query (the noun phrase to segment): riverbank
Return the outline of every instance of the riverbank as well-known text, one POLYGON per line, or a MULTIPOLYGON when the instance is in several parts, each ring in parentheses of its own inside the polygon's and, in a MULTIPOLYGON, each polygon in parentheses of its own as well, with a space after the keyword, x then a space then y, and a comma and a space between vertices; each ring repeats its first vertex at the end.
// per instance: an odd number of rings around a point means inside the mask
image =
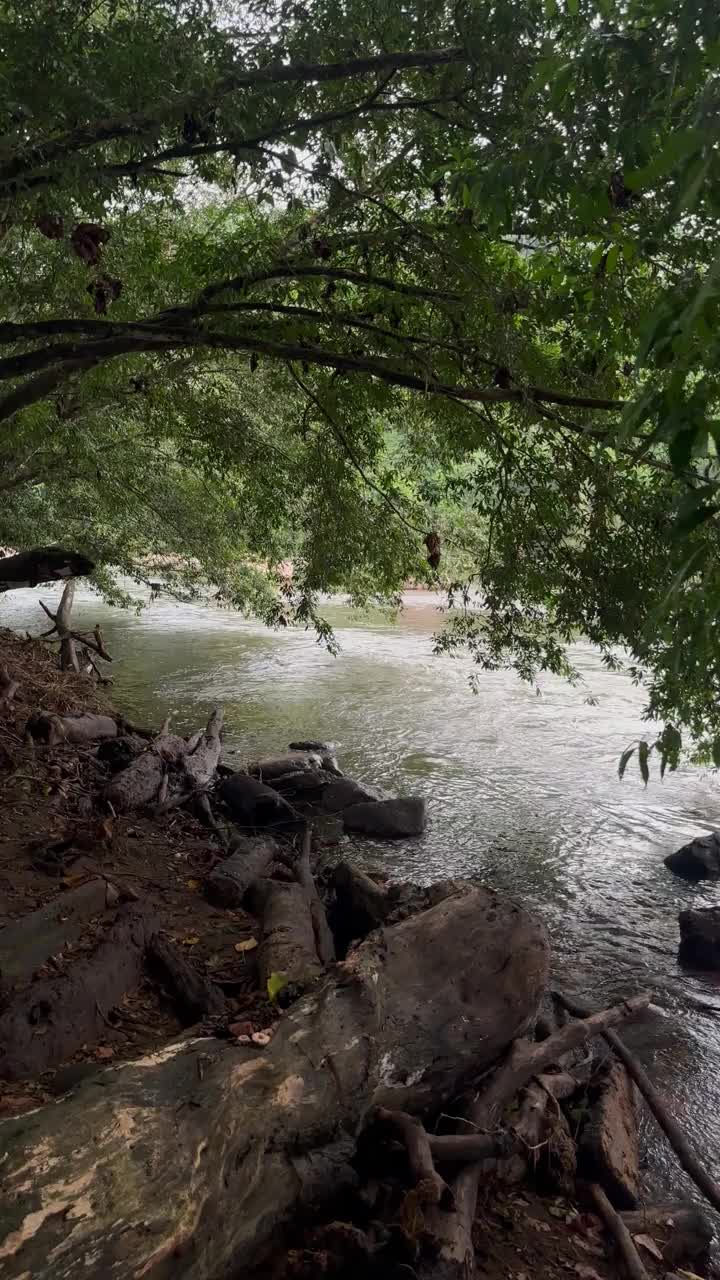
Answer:
MULTIPOLYGON (((59 672, 44 646, 3 632, 0 636, 0 665, 9 667, 20 687, 0 713, 3 779, 0 878, 5 926, 51 909, 52 928, 72 925, 72 939, 50 952, 28 977, 34 982, 63 979, 106 944, 116 906, 143 910, 199 977, 222 989, 226 1003, 222 1017, 207 1018, 195 1028, 236 1040, 274 1030, 284 1017, 259 988, 255 967, 257 922, 240 908, 214 907, 202 892, 203 880, 224 854, 205 826, 181 807, 154 818, 145 813, 109 814, 96 803, 108 776, 95 747, 59 743, 49 748, 29 742, 24 727, 32 714, 113 713, 108 699, 84 679, 59 672), (111 884, 119 899, 76 929, 71 904, 99 880, 111 884)), ((540 1274, 552 1278, 569 1273, 610 1277, 618 1272, 597 1220, 560 1193, 556 1175, 540 1161, 537 1170, 543 1194, 531 1182, 514 1189, 489 1183, 480 1200, 474 1231, 479 1274, 491 1278, 540 1274)), ((97 1031, 64 1060, 33 1077, 4 1084, 0 1093, 0 1115, 19 1115, 50 1100, 107 1067, 151 1054, 183 1034, 183 1021, 167 982, 143 972, 135 989, 97 1011, 97 1031)), ((317 1274, 319 1244, 311 1234, 290 1275, 317 1274)), ((651 1255, 646 1261, 649 1274, 661 1274, 651 1255)))

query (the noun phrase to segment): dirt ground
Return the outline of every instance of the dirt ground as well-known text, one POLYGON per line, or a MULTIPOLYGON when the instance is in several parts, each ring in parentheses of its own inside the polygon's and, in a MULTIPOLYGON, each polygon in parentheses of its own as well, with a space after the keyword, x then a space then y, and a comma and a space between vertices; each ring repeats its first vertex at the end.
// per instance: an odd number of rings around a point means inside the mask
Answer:
MULTIPOLYGON (((231 1035, 227 1027, 245 1019, 255 1031, 271 1025, 278 1015, 258 988, 252 951, 242 946, 255 936, 256 922, 242 911, 213 908, 201 893, 201 878, 220 856, 217 843, 207 829, 180 808, 159 819, 141 815, 113 816, 96 803, 107 774, 93 747, 47 747, 32 742, 24 729, 29 716, 38 711, 60 712, 111 709, 108 695, 84 677, 58 672, 56 652, 43 644, 0 630, 0 683, 4 666, 21 685, 16 697, 4 709, 0 701, 0 928, 57 899, 62 909, 62 896, 99 872, 124 894, 151 909, 160 926, 224 992, 230 1004, 225 1026, 207 1026, 215 1034, 231 1035), (49 861, 48 846, 59 840, 68 842, 63 856, 49 861)), ((624 1273, 596 1218, 568 1201, 527 1186, 499 1189, 489 1185, 480 1197, 475 1228, 477 1275, 483 1280, 609 1280, 624 1273)), ((146 976, 138 989, 105 1015, 105 1032, 97 1042, 84 1045, 73 1058, 34 1080, 0 1085, 0 1120, 61 1095, 85 1074, 139 1053, 184 1031, 162 986, 146 976)), ((90 921, 81 936, 47 961, 33 977, 62 974, 81 953, 93 949, 111 922, 112 911, 90 921)), ((644 1250, 642 1259, 651 1277, 671 1274, 644 1250)))

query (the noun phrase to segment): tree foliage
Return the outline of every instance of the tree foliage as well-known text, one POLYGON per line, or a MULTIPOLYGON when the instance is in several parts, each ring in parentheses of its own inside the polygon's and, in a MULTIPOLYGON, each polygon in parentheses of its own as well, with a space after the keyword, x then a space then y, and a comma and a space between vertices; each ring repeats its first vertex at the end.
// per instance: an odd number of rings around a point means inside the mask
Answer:
POLYGON ((648 713, 689 732, 713 754, 719 726, 718 409, 720 22, 714 0, 421 0, 410 8, 379 0, 252 0, 241 5, 187 0, 42 0, 31 6, 5 1, 0 7, 3 78, 0 90, 0 414, 4 541, 69 537, 108 564, 146 575, 149 550, 181 558, 173 573, 187 588, 202 573, 228 598, 272 620, 315 619, 318 592, 337 589, 389 596, 410 576, 443 581, 459 605, 438 647, 466 646, 486 669, 510 662, 528 679, 540 668, 569 674, 566 644, 581 632, 648 688, 648 713), (256 570, 290 554, 297 567, 292 591, 256 570))

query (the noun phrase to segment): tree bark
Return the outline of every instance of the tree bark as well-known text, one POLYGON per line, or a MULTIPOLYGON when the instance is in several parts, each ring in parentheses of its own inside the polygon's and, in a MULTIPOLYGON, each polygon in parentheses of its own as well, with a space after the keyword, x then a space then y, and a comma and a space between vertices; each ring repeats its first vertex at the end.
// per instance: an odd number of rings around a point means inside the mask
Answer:
POLYGON ((383 1106, 415 1112, 445 1104, 496 1060, 506 1044, 531 1026, 548 974, 548 944, 542 925, 514 906, 481 889, 468 889, 364 942, 286 1015, 267 1049, 260 1052, 209 1039, 171 1045, 84 1082, 75 1093, 27 1115, 4 1122, 3 1198, 0 1207, 0 1254, 8 1280, 31 1274, 34 1280, 103 1280, 114 1273, 151 1280, 208 1280, 264 1266, 272 1250, 282 1247, 285 1227, 310 1203, 315 1209, 347 1176, 357 1134, 371 1108, 383 1106))
POLYGON ((148 946, 148 962, 166 983, 177 1006, 181 1019, 185 1025, 190 1025, 207 1016, 220 1018, 226 1011, 226 1003, 224 995, 218 986, 199 972, 197 968, 189 961, 169 939, 157 933, 150 940, 148 946))
POLYGON ((118 726, 116 720, 110 716, 83 713, 75 715, 57 715, 41 712, 30 716, 25 729, 36 740, 54 746, 64 742, 72 744, 85 744, 96 741, 118 738, 118 726))
POLYGON ((334 938, 330 929, 324 907, 317 890, 310 863, 310 856, 312 841, 312 829, 308 828, 304 834, 301 854, 296 864, 297 878, 306 896, 309 906, 317 953, 322 964, 326 966, 334 962, 336 958, 334 938))
POLYGON ((18 588, 33 587, 43 583, 87 575, 94 569, 94 563, 82 554, 57 547, 40 547, 0 559, 0 592, 18 588))
POLYGON ((241 906, 247 893, 255 882, 267 876, 278 851, 278 844, 271 837, 235 837, 235 843, 241 845, 230 856, 219 863, 204 880, 204 892, 209 901, 218 906, 229 908, 241 906))
POLYGON ((120 908, 116 924, 90 957, 72 966, 66 975, 33 983, 28 989, 15 996, 0 1018, 0 1079, 11 1080, 33 1077, 58 1064, 81 1048, 84 1043, 94 1043, 105 1029, 107 1013, 126 992, 135 989, 140 979, 146 946, 155 926, 145 913, 134 908, 120 908))
POLYGON ((253 913, 261 915, 262 928, 257 960, 261 989, 266 990, 268 979, 274 974, 282 974, 289 984, 302 990, 307 989, 323 972, 323 966, 318 957, 309 901, 303 888, 299 883, 270 880, 256 882, 251 895, 253 913))
POLYGON ((157 798, 168 765, 179 765, 187 749, 187 741, 176 735, 166 733, 158 736, 146 752, 139 756, 125 769, 116 774, 105 790, 105 798, 117 812, 127 811, 148 805, 157 798))

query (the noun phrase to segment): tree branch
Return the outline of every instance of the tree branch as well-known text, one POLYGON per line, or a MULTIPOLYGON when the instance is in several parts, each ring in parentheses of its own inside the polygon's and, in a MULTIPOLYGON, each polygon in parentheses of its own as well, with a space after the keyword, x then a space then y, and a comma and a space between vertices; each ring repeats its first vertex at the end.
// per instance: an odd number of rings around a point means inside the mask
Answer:
POLYGON ((114 117, 80 126, 58 137, 37 141, 26 147, 0 170, 0 187, 16 188, 20 179, 98 144, 136 137, 160 128, 168 120, 242 89, 290 83, 323 83, 391 69, 434 67, 468 60, 468 54, 462 46, 448 49, 386 53, 334 63, 305 63, 291 64, 275 63, 248 71, 234 71, 214 84, 175 100, 170 96, 144 112, 128 116, 114 117))

